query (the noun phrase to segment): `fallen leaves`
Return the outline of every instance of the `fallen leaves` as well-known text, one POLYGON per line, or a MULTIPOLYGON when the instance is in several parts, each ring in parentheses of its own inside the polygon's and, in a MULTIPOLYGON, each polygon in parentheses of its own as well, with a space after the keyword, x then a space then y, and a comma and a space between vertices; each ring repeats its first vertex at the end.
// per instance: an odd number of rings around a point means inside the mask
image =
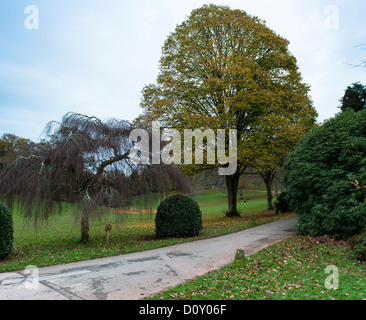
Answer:
POLYGON ((360 299, 364 298, 363 294, 366 290, 366 284, 364 280, 365 268, 351 260, 347 260, 346 255, 348 248, 345 244, 326 237, 321 238, 295 237, 265 249, 255 255, 248 257, 246 267, 238 268, 230 266, 178 287, 168 291, 167 299, 176 299, 227 300, 231 299, 256 300, 266 300, 283 299, 287 300, 322 299, 336 300, 341 299, 360 299), (340 272, 340 290, 326 290, 325 285, 326 276, 325 269, 328 264, 338 265, 340 272))

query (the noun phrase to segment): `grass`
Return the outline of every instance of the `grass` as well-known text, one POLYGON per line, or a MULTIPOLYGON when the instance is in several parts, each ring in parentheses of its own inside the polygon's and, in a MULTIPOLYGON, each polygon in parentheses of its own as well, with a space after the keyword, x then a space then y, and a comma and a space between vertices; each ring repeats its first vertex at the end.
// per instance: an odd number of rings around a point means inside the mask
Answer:
MULTIPOLYGON (((326 237, 316 238, 299 236, 279 243, 267 248, 252 256, 246 258, 246 264, 241 266, 235 264, 201 277, 151 298, 151 300, 300 300, 324 300, 328 299, 345 300, 357 300, 366 299, 366 265, 349 258, 348 246, 343 242, 337 242, 326 237), (328 290, 325 286, 325 280, 330 275, 324 272, 328 265, 336 265, 339 271, 339 290, 328 290)), ((118 255, 147 250, 205 238, 218 236, 239 231, 278 219, 274 212, 266 212, 266 194, 262 192, 247 192, 244 196, 248 204, 239 201, 238 207, 242 214, 242 218, 225 218, 226 200, 222 192, 211 190, 194 195, 202 210, 204 228, 200 235, 192 238, 155 240, 154 219, 153 214, 133 215, 111 215, 91 222, 90 229, 91 242, 87 245, 79 245, 80 233, 80 225, 72 215, 72 207, 68 204, 64 205, 63 215, 54 217, 46 224, 36 229, 31 225, 25 224, 18 211, 13 212, 15 234, 15 250, 9 258, 0 262, 0 272, 21 270, 30 265, 40 267, 118 255), (109 223, 114 226, 107 244, 104 228, 109 223)))
MULTIPOLYGON (((215 217, 222 216, 226 213, 227 207, 227 199, 223 193, 219 191, 212 190, 208 190, 200 193, 194 197, 199 204, 202 210, 203 216, 208 217, 215 217)), ((244 193, 244 198, 248 201, 245 205, 244 201, 238 200, 238 210, 244 215, 249 214, 253 214, 263 212, 267 205, 266 193, 259 191, 248 191, 244 193)))
POLYGON ((30 224, 26 224, 17 209, 13 212, 14 228, 14 252, 5 260, 0 262, 0 272, 21 270, 30 265, 40 267, 74 262, 149 250, 180 243, 218 236, 243 230, 251 227, 278 219, 274 212, 266 212, 266 194, 262 192, 249 192, 244 195, 246 199, 250 199, 245 206, 242 202, 237 206, 242 214, 242 218, 225 218, 225 210, 227 206, 227 201, 222 192, 211 190, 199 194, 194 197, 200 205, 203 215, 203 230, 199 236, 189 238, 169 239, 155 239, 154 214, 130 215, 108 215, 99 220, 93 220, 90 224, 90 232, 91 242, 86 245, 77 244, 80 238, 80 223, 73 218, 72 207, 65 203, 62 215, 50 218, 47 224, 41 226, 36 229, 30 224), (112 229, 108 243, 104 229, 106 224, 112 224, 112 229))
POLYGON ((246 257, 246 265, 242 266, 231 265, 222 269, 201 277, 151 298, 151 300, 366 300, 366 283, 365 279, 366 273, 365 263, 360 263, 350 258, 348 254, 348 246, 343 242, 338 242, 326 237, 316 238, 299 236, 284 241, 265 249, 250 257, 246 257), (333 273, 325 273, 326 268, 330 265, 337 266, 339 274, 339 286, 337 290, 326 288, 325 281, 333 273))

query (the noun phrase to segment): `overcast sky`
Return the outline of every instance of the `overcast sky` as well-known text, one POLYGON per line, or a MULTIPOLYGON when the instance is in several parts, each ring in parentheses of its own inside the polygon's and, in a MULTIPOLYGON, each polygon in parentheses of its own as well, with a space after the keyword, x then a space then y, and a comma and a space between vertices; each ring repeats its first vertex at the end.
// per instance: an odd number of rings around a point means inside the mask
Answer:
POLYGON ((311 95, 319 115, 319 122, 331 117, 339 111, 339 101, 347 86, 358 81, 366 85, 366 69, 352 67, 366 59, 366 51, 359 45, 366 44, 366 1, 362 0, 254 0, 212 1, 190 0, 130 0, 0 0, 0 135, 8 132, 37 141, 46 124, 53 120, 61 120, 62 116, 70 111, 91 115, 104 119, 113 117, 130 121, 142 113, 139 106, 142 88, 147 84, 155 82, 163 43, 176 26, 185 20, 192 10, 206 4, 212 3, 229 6, 233 9, 241 9, 266 21, 266 25, 290 41, 290 50, 296 58, 305 82, 311 86, 311 95), (39 20, 35 19, 37 11, 39 20))

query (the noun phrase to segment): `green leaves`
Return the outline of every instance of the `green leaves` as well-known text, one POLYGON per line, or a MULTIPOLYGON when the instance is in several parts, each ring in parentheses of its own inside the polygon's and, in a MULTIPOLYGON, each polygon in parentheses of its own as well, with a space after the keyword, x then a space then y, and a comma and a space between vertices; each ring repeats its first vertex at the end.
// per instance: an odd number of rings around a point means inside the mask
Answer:
POLYGON ((366 224, 366 213, 364 207, 365 196, 356 188, 349 183, 358 179, 362 185, 366 180, 365 172, 366 138, 366 111, 361 111, 357 113, 350 111, 338 115, 313 130, 304 138, 299 146, 290 156, 285 165, 285 181, 292 207, 296 208, 299 215, 299 227, 302 233, 307 233, 315 235, 327 234, 342 238, 348 238, 361 230, 366 224))
POLYGON ((342 112, 346 111, 348 109, 352 109, 357 112, 366 108, 366 86, 363 85, 359 82, 355 83, 354 83, 350 86, 348 86, 342 99, 341 100, 341 104, 342 102, 341 108, 342 112))
POLYGON ((196 201, 189 197, 177 194, 166 199, 159 205, 157 210, 155 222, 156 222, 156 236, 159 238, 197 236, 202 229, 202 213, 199 206, 196 201))

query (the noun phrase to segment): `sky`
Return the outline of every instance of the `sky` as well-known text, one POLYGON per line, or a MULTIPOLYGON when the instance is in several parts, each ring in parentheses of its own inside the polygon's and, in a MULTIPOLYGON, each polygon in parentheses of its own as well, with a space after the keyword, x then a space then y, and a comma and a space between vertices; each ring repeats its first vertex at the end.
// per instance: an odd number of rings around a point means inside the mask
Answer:
POLYGON ((176 0, 51 0, 0 0, 0 136, 4 133, 11 133, 37 142, 49 121, 60 121, 67 112, 75 112, 97 117, 101 119, 114 118, 132 121, 143 112, 140 106, 141 92, 144 86, 155 82, 159 71, 158 67, 162 47, 169 34, 188 17, 192 10, 210 3, 228 6, 233 9, 240 9, 265 21, 267 26, 283 37, 290 41, 289 50, 297 59, 299 68, 304 80, 311 88, 311 96, 319 116, 318 121, 322 122, 339 112, 339 101, 348 86, 358 81, 366 85, 366 68, 354 67, 366 58, 366 0, 234 0, 230 1, 176 0))

